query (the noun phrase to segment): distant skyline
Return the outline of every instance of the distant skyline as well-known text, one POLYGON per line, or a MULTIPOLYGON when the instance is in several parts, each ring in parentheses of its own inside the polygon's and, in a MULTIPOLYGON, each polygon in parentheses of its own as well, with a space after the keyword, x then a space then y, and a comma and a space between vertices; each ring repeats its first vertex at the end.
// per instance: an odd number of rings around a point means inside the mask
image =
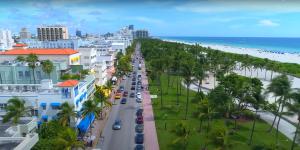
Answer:
POLYGON ((69 29, 70 34, 75 35, 75 30, 78 29, 85 33, 103 34, 107 32, 115 32, 120 28, 127 25, 132 24, 139 29, 148 29, 152 36, 201 36, 224 37, 300 37, 300 1, 294 0, 253 0, 249 1, 227 0, 208 0, 196 1, 192 0, 186 1, 172 0, 161 2, 154 0, 145 1, 137 0, 126 1, 116 0, 66 0, 62 1, 56 0, 8 0, 0 0, 0 28, 10 29, 14 33, 18 33, 22 27, 27 27, 32 33, 36 33, 36 27, 43 24, 48 25, 59 24, 66 25, 69 29))

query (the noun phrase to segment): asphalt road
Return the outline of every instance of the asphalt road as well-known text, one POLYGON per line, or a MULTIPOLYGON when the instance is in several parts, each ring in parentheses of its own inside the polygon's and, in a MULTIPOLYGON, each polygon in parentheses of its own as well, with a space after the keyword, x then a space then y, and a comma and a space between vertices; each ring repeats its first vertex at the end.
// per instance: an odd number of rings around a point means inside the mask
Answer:
MULTIPOLYGON (((134 141, 135 135, 135 113, 138 107, 142 106, 142 104, 137 104, 135 98, 130 98, 129 96, 131 92, 136 92, 131 90, 130 91, 131 85, 131 80, 132 78, 127 77, 126 80, 122 80, 121 84, 119 84, 125 86, 125 91, 128 91, 129 93, 127 97, 127 103, 125 104, 120 104, 120 100, 116 100, 114 104, 117 104, 112 106, 112 110, 110 114, 107 122, 103 131, 102 135, 105 139, 99 141, 97 146, 96 147, 97 149, 106 150, 134 150, 135 145, 134 141), (122 121, 122 125, 121 130, 112 130, 112 126, 114 122, 116 119, 120 119, 122 121)), ((136 61, 135 64, 134 70, 137 71, 138 61, 136 61)))

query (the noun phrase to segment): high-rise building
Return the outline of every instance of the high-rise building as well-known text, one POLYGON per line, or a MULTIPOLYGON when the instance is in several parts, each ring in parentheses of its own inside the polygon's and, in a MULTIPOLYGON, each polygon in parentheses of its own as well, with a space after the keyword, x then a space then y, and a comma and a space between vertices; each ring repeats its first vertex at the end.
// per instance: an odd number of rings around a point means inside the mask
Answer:
POLYGON ((149 37, 148 30, 136 30, 134 33, 134 37, 135 39, 142 38, 148 38, 149 37))
POLYGON ((2 51, 12 49, 13 43, 14 45, 14 40, 12 39, 12 35, 10 30, 0 29, 0 51, 2 51))
POLYGON ((64 26, 58 25, 54 25, 56 26, 42 26, 37 28, 38 39, 41 41, 55 41, 63 39, 68 39, 69 37, 68 32, 68 28, 64 26))
POLYGON ((80 30, 76 30, 76 36, 78 37, 82 37, 82 34, 80 30))
POLYGON ((30 39, 31 37, 31 33, 26 29, 28 28, 22 28, 19 34, 20 34, 20 39, 30 39))
POLYGON ((129 30, 134 30, 134 25, 129 25, 128 29, 129 27, 129 30))

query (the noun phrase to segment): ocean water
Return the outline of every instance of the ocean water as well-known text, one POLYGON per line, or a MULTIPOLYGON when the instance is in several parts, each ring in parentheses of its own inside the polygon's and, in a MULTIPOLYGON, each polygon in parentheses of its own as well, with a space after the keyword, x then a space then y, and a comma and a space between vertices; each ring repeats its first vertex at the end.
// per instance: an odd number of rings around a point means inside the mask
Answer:
POLYGON ((166 40, 172 40, 184 42, 195 43, 205 44, 222 45, 245 48, 253 48, 257 49, 266 50, 277 52, 294 53, 300 53, 300 38, 279 38, 259 37, 158 37, 159 39, 166 40))

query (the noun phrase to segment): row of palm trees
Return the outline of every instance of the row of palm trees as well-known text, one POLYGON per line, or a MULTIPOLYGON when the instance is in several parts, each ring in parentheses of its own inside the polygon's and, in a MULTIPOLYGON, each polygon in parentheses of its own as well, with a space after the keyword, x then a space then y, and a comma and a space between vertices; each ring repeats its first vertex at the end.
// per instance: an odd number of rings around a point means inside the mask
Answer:
MULTIPOLYGON (((57 121, 63 128, 67 128, 67 130, 60 133, 61 137, 66 137, 60 139, 60 142, 65 142, 64 144, 68 146, 65 149, 71 148, 70 149, 78 146, 82 147, 82 145, 74 141, 77 141, 77 136, 76 131, 72 126, 72 121, 74 121, 77 117, 81 117, 84 118, 88 116, 94 115, 96 119, 100 119, 102 116, 102 112, 104 108, 111 107, 111 103, 108 101, 106 96, 104 92, 104 90, 111 90, 112 87, 110 83, 108 83, 104 86, 97 86, 96 84, 96 91, 93 98, 84 102, 82 108, 83 109, 79 112, 74 111, 74 105, 70 104, 67 102, 62 103, 60 107, 60 110, 57 115, 58 116, 57 121), (80 113, 80 116, 78 116, 78 113, 80 113), (74 140, 74 136, 76 137, 74 140)), ((26 116, 30 116, 30 113, 31 109, 25 105, 25 101, 17 97, 12 97, 14 98, 9 99, 6 109, 7 113, 6 114, 3 118, 3 122, 5 123, 10 121, 11 120, 14 124, 18 124, 19 121, 21 117, 26 116)), ((90 126, 90 128, 90 134, 92 131, 90 126)))
MULTIPOLYGON (((300 92, 291 88, 291 84, 288 78, 285 74, 287 72, 286 65, 266 59, 257 58, 246 55, 241 55, 226 53, 220 51, 202 47, 198 45, 187 45, 179 43, 166 42, 155 39, 144 39, 139 41, 141 44, 141 51, 146 61, 147 71, 152 81, 158 81, 156 85, 160 87, 160 105, 162 110, 164 107, 164 94, 168 94, 168 88, 163 90, 161 76, 166 73, 168 77, 168 87, 170 86, 169 75, 176 75, 176 104, 179 105, 179 96, 182 90, 180 86, 182 79, 186 86, 185 120, 188 120, 190 89, 190 85, 198 81, 198 95, 202 95, 201 88, 202 80, 206 78, 210 72, 214 77, 214 80, 218 81, 219 85, 212 90, 208 95, 199 97, 197 117, 199 120, 200 132, 201 130, 203 121, 206 120, 207 124, 207 139, 211 121, 215 117, 220 115, 227 119, 235 119, 235 125, 234 129, 237 130, 237 120, 241 117, 246 117, 244 114, 249 111, 253 111, 253 124, 249 136, 248 144, 252 144, 257 118, 257 114, 262 111, 272 111, 276 117, 275 117, 269 132, 272 130, 276 119, 278 117, 275 140, 276 146, 279 146, 279 133, 278 129, 282 116, 286 114, 299 114, 300 92), (243 68, 249 69, 256 68, 264 68, 267 70, 272 70, 283 74, 274 78, 273 79, 267 90, 267 94, 272 93, 277 99, 275 103, 269 104, 265 99, 265 95, 262 82, 256 78, 250 78, 234 74, 233 71, 239 62, 243 68), (283 112, 287 108, 288 112, 283 112)), ((294 149, 298 132, 296 132, 291 149, 294 149)), ((296 130, 299 130, 299 122, 296 130)), ((188 134, 182 134, 185 136, 188 134)))

